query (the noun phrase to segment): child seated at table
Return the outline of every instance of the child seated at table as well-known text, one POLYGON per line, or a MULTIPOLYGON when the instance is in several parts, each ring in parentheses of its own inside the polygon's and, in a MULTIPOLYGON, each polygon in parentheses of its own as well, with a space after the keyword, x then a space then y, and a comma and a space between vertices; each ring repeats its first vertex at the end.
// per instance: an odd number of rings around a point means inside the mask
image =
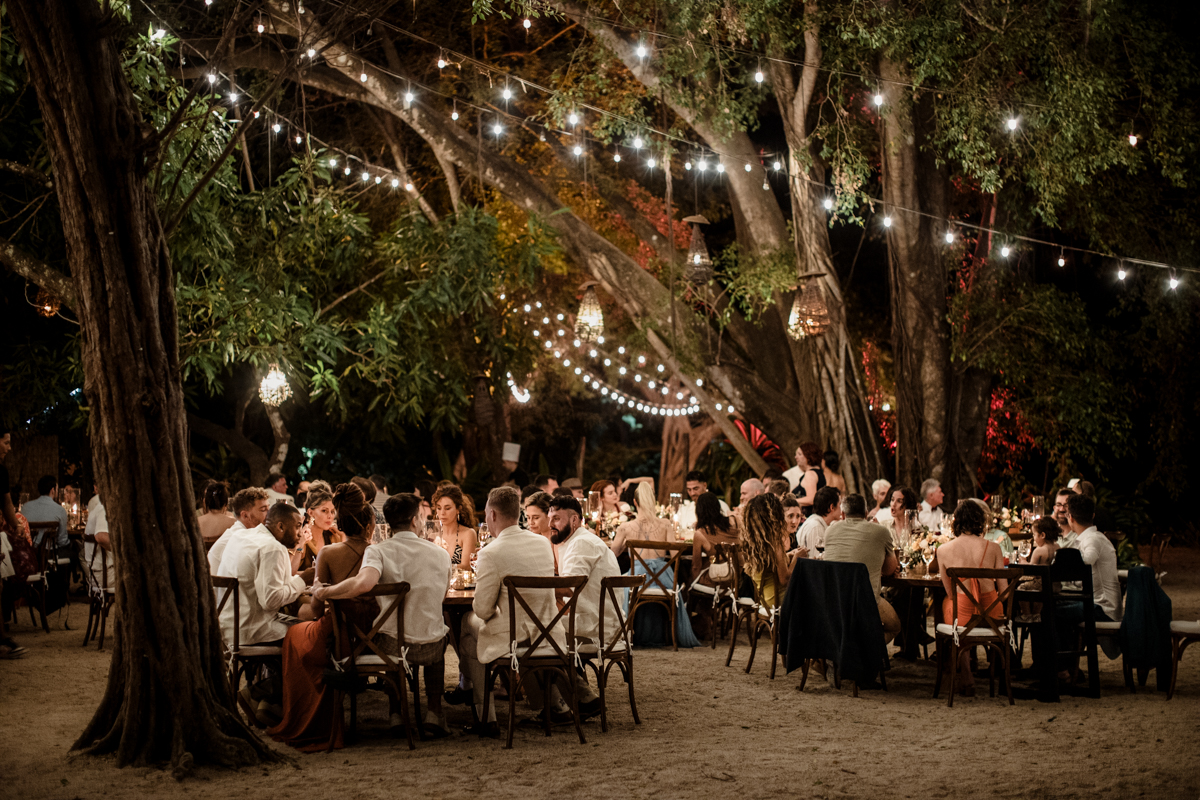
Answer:
MULTIPOLYGON (((1017 563, 1050 566, 1059 547, 1057 541, 1060 531, 1058 523, 1051 517, 1041 517, 1034 523, 1033 540, 1035 548, 1027 560, 1018 554, 1017 563)), ((1033 622, 1040 621, 1041 603, 1021 601, 1018 620, 1024 622, 1033 622)), ((1020 579, 1020 591, 1037 592, 1042 591, 1042 580, 1040 576, 1028 575, 1020 579)))

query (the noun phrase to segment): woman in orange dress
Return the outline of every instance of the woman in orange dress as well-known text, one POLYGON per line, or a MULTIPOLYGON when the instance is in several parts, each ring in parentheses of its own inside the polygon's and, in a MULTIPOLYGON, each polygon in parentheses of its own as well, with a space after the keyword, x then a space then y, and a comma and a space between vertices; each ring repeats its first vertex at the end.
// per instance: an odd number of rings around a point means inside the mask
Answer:
MULTIPOLYGON (((323 601, 315 599, 300 609, 301 618, 307 620, 290 627, 283 643, 283 721, 267 731, 272 738, 305 752, 329 751, 343 746, 342 694, 325 683, 324 670, 328 667, 333 635, 332 612, 323 601)), ((367 502, 361 488, 352 483, 339 485, 331 500, 346 539, 322 546, 316 561, 317 586, 334 584, 356 576, 374 530, 374 510, 367 502)), ((339 601, 364 631, 369 629, 378 609, 373 597, 339 601)))
MULTIPOLYGON (((937 563, 941 572, 941 579, 947 595, 943 602, 942 613, 943 621, 961 626, 967 625, 978 609, 960 590, 957 607, 957 619, 952 621, 954 614, 952 595, 954 589, 946 571, 949 568, 969 568, 1004 569, 1003 556, 999 545, 983 538, 987 525, 987 516, 980 505, 965 499, 956 507, 952 529, 955 539, 937 549, 937 563)), ((1007 581, 978 580, 972 579, 967 582, 968 589, 979 601, 986 610, 998 598, 998 590, 1006 587, 1007 581)), ((972 648, 964 648, 960 654, 958 666, 960 673, 957 683, 966 697, 974 694, 974 680, 969 665, 972 648)), ((998 616, 1002 610, 998 606, 989 617, 998 616)))

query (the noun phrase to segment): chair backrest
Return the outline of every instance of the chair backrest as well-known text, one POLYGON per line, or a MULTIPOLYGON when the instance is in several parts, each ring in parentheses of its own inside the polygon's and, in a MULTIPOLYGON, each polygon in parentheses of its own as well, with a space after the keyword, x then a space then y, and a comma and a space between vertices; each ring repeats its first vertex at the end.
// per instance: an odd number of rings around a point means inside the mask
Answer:
POLYGON ((646 540, 626 540, 626 547, 629 551, 634 565, 640 563, 647 578, 645 589, 653 588, 661 590, 663 594, 677 594, 679 575, 678 564, 683 552, 693 550, 693 545, 684 543, 646 540), (666 551, 665 562, 657 571, 648 566, 647 559, 642 555, 641 550, 666 551), (672 579, 670 587, 665 582, 665 574, 668 568, 672 571, 672 579))
POLYGON ((1166 549, 1172 538, 1172 534, 1156 533, 1151 536, 1149 567, 1154 571, 1156 575, 1162 571, 1163 561, 1166 549))
POLYGON ((212 575, 211 580, 215 596, 218 589, 227 590, 218 598, 216 614, 219 618, 226 604, 232 595, 233 603, 233 614, 234 618, 232 652, 236 654, 240 645, 240 586, 238 578, 212 575))
POLYGON ((38 571, 44 573, 50 564, 56 566, 57 550, 57 539, 59 523, 55 521, 48 522, 29 522, 30 536, 36 543, 36 550, 38 562, 38 571), (37 541, 40 534, 41 540, 37 541), (55 554, 52 559, 51 553, 55 554))
POLYGON ((1078 582, 1082 586, 1079 590, 1063 588, 1058 592, 1060 596, 1090 601, 1094 598, 1091 567, 1084 563, 1080 551, 1072 548, 1059 548, 1050 567, 1050 579, 1055 583, 1078 582))
POLYGON ((633 608, 636 604, 636 595, 645 582, 645 575, 604 577, 601 582, 601 597, 599 607, 599 643, 603 658, 611 655, 620 643, 624 644, 625 652, 629 652, 631 647, 632 616, 625 613, 626 605, 617 591, 628 589, 630 593, 628 607, 633 608), (606 617, 605 610, 606 602, 611 602, 619 623, 619 630, 606 639, 604 626, 606 617))
POLYGON ((374 597, 379 601, 383 613, 379 614, 369 631, 364 631, 352 615, 346 613, 347 599, 330 601, 333 613, 336 658, 340 661, 348 656, 347 668, 353 668, 358 658, 368 650, 383 661, 385 669, 398 670, 404 666, 404 659, 383 650, 375 640, 376 636, 390 620, 395 619, 397 644, 402 653, 405 645, 404 614, 407 596, 411 588, 408 582, 377 584, 373 589, 349 600, 374 597), (349 646, 349 652, 342 652, 343 640, 349 646))
POLYGON ((972 615, 962 633, 967 634, 984 623, 991 630, 993 635, 1004 638, 1000 627, 1011 619, 1014 596, 1022 573, 1018 566, 999 569, 965 568, 946 568, 946 574, 951 582, 951 594, 954 619, 951 623, 957 626, 958 608, 961 596, 965 596, 971 607, 972 615), (980 596, 978 580, 1006 580, 1008 585, 1003 589, 998 589, 996 598, 985 607, 980 596), (974 585, 969 589, 967 581, 974 585))
POLYGON ((89 563, 83 565, 83 572, 85 581, 91 589, 98 589, 102 593, 108 590, 108 569, 107 565, 108 553, 97 541, 95 535, 86 533, 82 536, 85 547, 89 544, 93 545, 92 556, 89 563), (97 557, 100 562, 99 580, 97 578, 94 568, 97 557))
POLYGON ((538 636, 531 640, 526 653, 531 654, 544 642, 549 643, 559 657, 569 661, 568 655, 554 638, 551 633, 565 616, 567 628, 565 640, 568 650, 575 651, 575 617, 580 591, 589 579, 584 576, 537 577, 507 576, 502 583, 508 591, 510 637, 516 645, 517 627, 517 604, 521 606, 527 616, 537 628, 538 636), (541 619, 521 593, 522 589, 542 590, 571 589, 571 595, 548 624, 541 619))

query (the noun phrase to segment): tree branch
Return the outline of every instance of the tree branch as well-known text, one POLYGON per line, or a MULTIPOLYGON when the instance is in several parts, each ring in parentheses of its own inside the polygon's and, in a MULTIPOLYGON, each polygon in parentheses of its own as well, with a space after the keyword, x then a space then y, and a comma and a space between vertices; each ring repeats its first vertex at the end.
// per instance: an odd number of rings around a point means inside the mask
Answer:
POLYGON ((63 303, 74 312, 77 307, 77 294, 72 277, 44 263, 7 240, 0 238, 0 262, 18 274, 57 296, 63 303))
POLYGON ((53 180, 45 174, 29 166, 5 159, 0 159, 0 170, 11 172, 25 179, 48 189, 54 189, 53 180))
MULTIPOLYGON (((399 140, 396 134, 394 119, 391 115, 381 114, 373 109, 367 108, 368 113, 376 123, 391 152, 392 157, 397 169, 406 185, 410 182, 407 167, 399 140)), ((435 224, 439 222, 439 217, 430 204, 419 191, 415 191, 415 186, 413 192, 407 194, 411 195, 415 193, 418 205, 429 221, 435 224)))
POLYGON ((188 424, 191 431, 225 446, 245 461, 250 469, 252 481, 257 485, 262 483, 269 472, 270 459, 262 449, 239 431, 228 429, 209 420, 197 416, 191 412, 187 412, 188 424))

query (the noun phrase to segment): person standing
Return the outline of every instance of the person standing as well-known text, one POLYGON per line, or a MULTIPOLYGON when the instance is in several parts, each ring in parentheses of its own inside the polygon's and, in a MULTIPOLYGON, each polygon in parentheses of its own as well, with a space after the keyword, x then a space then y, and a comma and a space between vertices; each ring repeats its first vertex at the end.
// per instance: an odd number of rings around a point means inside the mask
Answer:
POLYGON ((833 487, 826 486, 817 491, 812 506, 812 513, 798 530, 796 537, 796 546, 804 549, 813 557, 824 549, 827 530, 831 523, 841 518, 841 513, 838 506, 839 494, 833 487))
POLYGON ((801 477, 798 484, 793 492, 800 502, 801 508, 806 514, 810 513, 818 491, 827 485, 825 473, 821 466, 823 454, 819 446, 813 441, 801 443, 796 452, 797 467, 801 470, 801 477))

